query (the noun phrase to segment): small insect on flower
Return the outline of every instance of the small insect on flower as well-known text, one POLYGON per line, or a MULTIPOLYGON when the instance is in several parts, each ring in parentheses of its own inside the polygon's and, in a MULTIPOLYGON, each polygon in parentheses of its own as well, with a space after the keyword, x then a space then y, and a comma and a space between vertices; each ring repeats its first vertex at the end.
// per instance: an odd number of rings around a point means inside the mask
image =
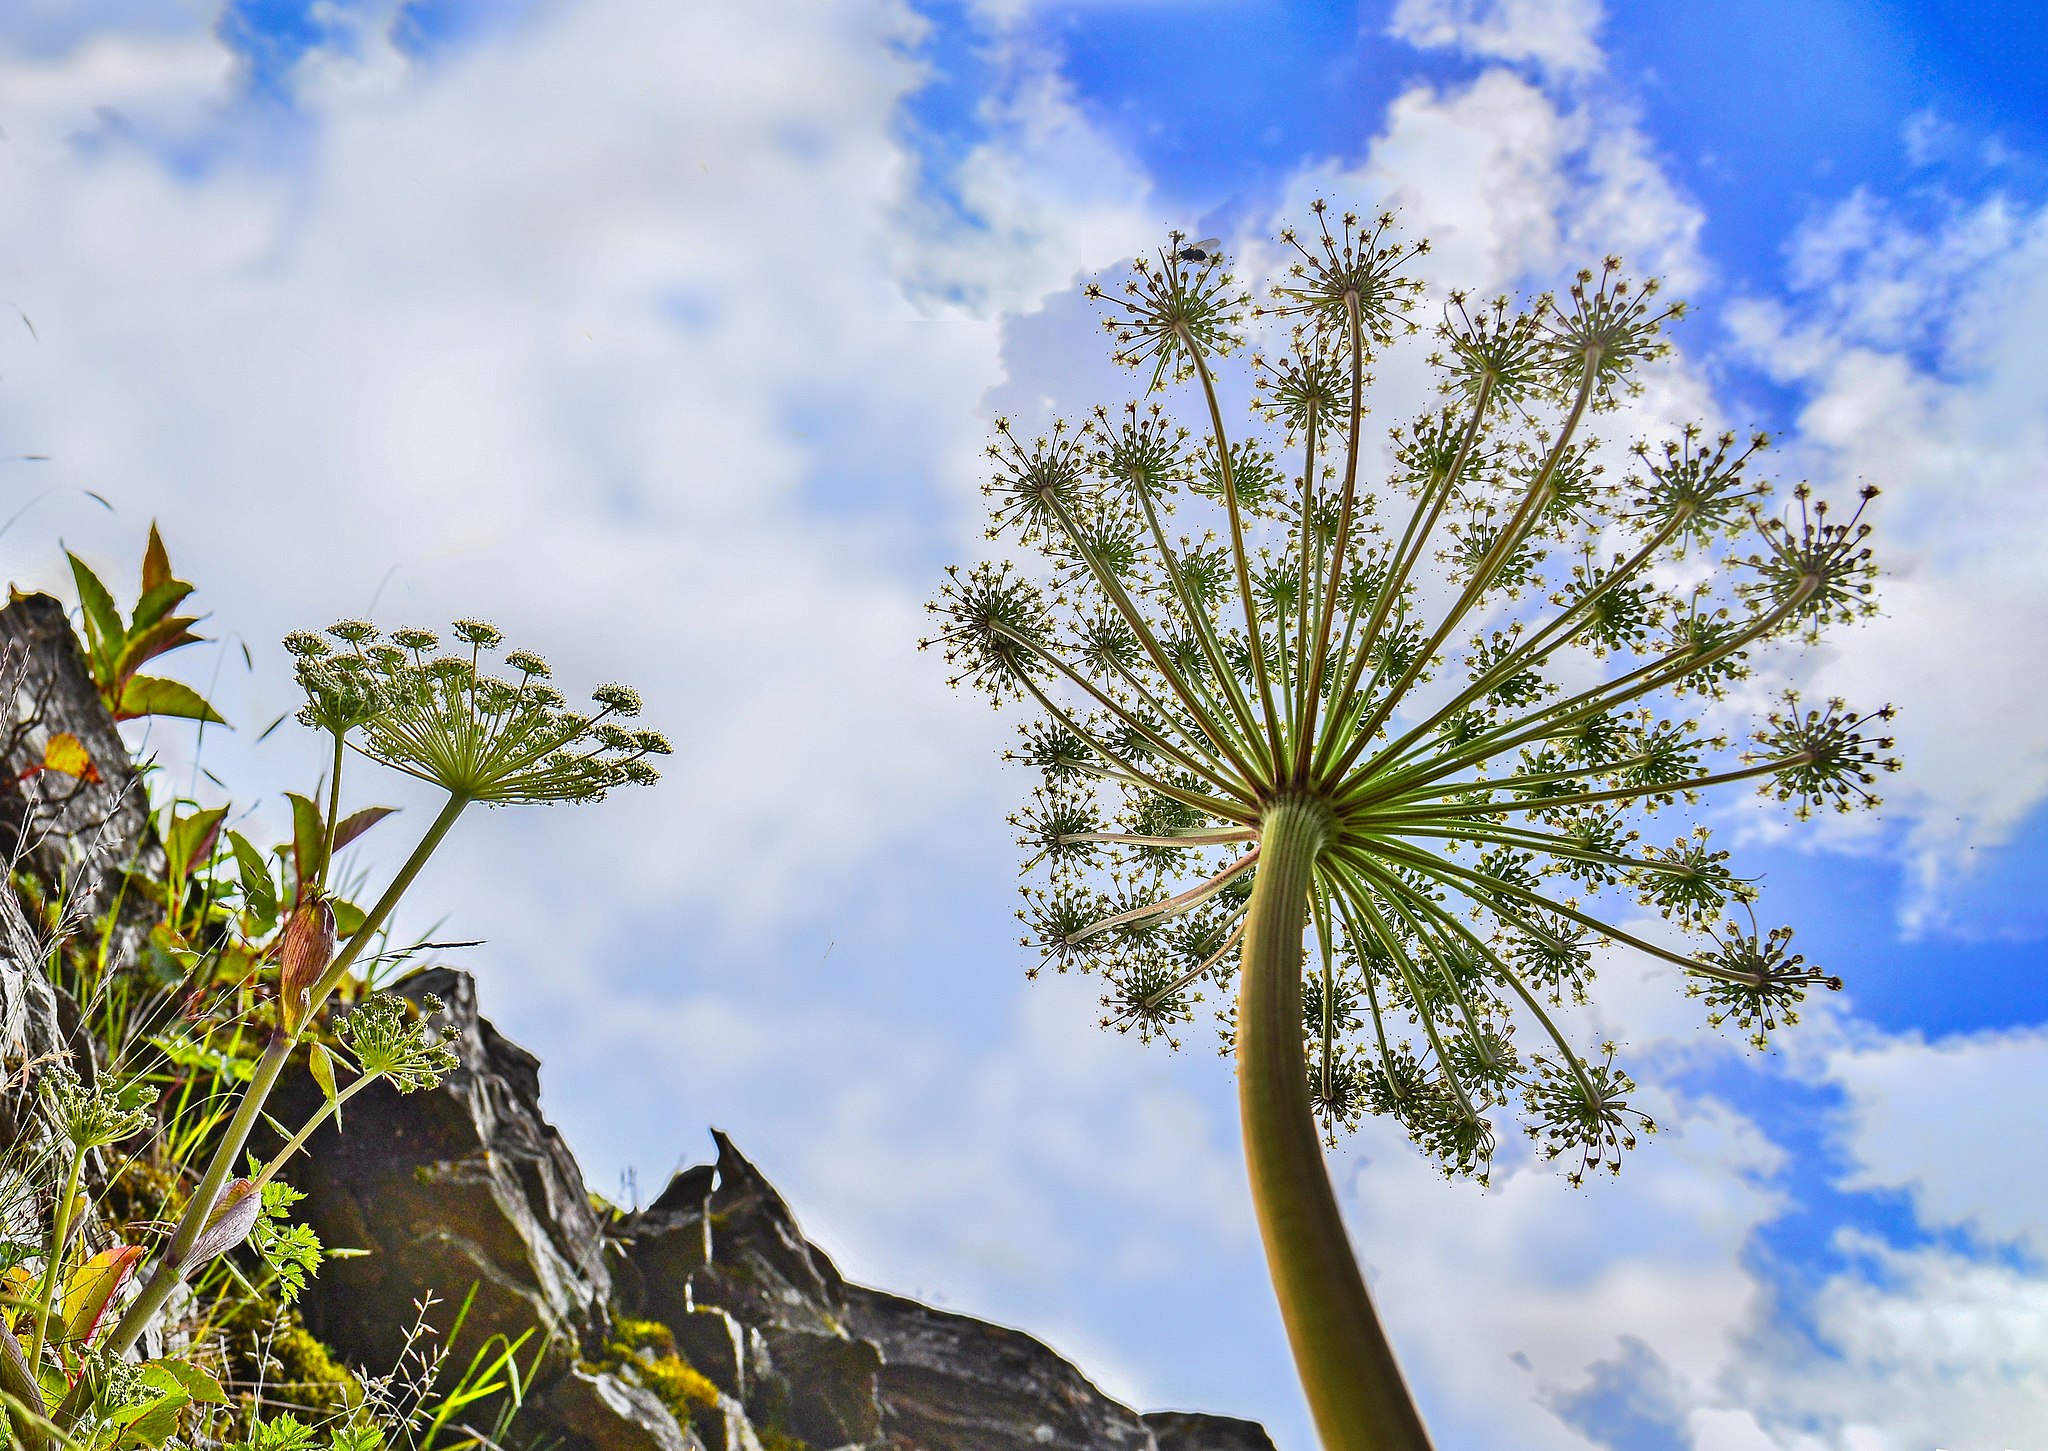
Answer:
POLYGON ((1173 254, 1179 260, 1192 262, 1203 265, 1212 265, 1222 261, 1222 243, 1220 238, 1212 237, 1186 244, 1173 254))

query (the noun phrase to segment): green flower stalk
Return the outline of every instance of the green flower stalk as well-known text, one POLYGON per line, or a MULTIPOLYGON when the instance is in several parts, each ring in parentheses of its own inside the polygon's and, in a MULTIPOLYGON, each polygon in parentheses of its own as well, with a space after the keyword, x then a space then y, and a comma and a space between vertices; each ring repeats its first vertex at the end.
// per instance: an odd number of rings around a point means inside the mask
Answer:
MULTIPOLYGON (((621 685, 600 686, 589 710, 570 709, 540 657, 518 650, 497 656, 501 632, 480 621, 458 621, 450 628, 457 645, 445 654, 434 632, 405 628, 384 636, 367 622, 342 621, 321 635, 302 631, 286 638, 306 700, 299 721, 330 736, 334 747, 323 855, 299 883, 299 898, 280 943, 282 1000, 279 1020, 153 1272, 98 1348, 111 1357, 125 1353, 178 1284, 207 1257, 250 1232, 255 1197, 319 1122, 308 1126, 255 1180, 230 1182, 230 1175, 303 1031, 384 927, 398 903, 468 806, 595 802, 618 786, 650 784, 659 777, 649 758, 670 752, 660 733, 625 726, 641 709, 638 695, 621 685), (337 948, 324 882, 338 835, 341 768, 350 750, 443 790, 443 808, 356 930, 337 948)), ((357 1054, 361 1077, 348 1094, 381 1077, 406 1090, 447 1069, 453 1053, 419 1028, 407 1027, 393 1005, 372 999, 351 1015, 341 1035, 357 1054)), ((85 1394, 75 1390, 54 1420, 68 1430, 87 1409, 85 1394)), ((327 1112, 338 1112, 345 1094, 332 1096, 327 1112)))
POLYGON ((1678 309, 1623 278, 1616 260, 1520 310, 1451 293, 1433 335, 1442 406, 1378 439, 1367 435, 1365 397, 1375 356, 1411 335, 1420 289, 1403 271, 1423 247, 1317 204, 1312 234, 1281 233, 1286 266, 1257 305, 1211 252, 1172 241, 1116 291, 1094 287, 1121 363, 1149 369, 1150 393, 1189 386, 1197 426, 1179 427, 1158 402, 1105 409, 1027 442, 998 420, 988 530, 1018 554, 950 575, 931 611, 954 680, 1029 712, 1014 757, 1044 778, 1014 820, 1033 880, 1020 915, 1043 965, 1100 979, 1105 1025, 1175 1042, 1207 990, 1231 987, 1221 1021, 1235 1058, 1249 1177, 1277 1296, 1313 1416, 1329 1451, 1416 1451, 1429 1445, 1347 1241, 1322 1149, 1370 1115, 1390 1116, 1448 1172, 1486 1179, 1499 1133, 1516 1122, 1577 1184, 1653 1131, 1612 1044, 1584 1045, 1570 1018, 1592 991, 1596 950, 1618 944, 1669 964, 1712 1011, 1762 1041, 1825 976, 1785 951, 1790 931, 1736 926, 1756 890, 1690 821, 1668 846, 1642 841, 1650 817, 1743 782, 1807 811, 1873 805, 1877 774, 1895 767, 1874 717, 1786 702, 1737 747, 1728 724, 1760 652, 1870 612, 1874 566, 1861 506, 1844 522, 1801 488, 1783 513, 1747 470, 1756 449, 1688 430, 1610 461, 1587 425, 1628 395, 1678 309), (1686 949, 1623 927, 1631 902, 1663 914, 1686 949), (1250 400, 1253 426, 1234 438, 1224 422, 1231 393, 1250 400), (1221 371, 1255 326, 1265 335, 1247 370, 1221 371))

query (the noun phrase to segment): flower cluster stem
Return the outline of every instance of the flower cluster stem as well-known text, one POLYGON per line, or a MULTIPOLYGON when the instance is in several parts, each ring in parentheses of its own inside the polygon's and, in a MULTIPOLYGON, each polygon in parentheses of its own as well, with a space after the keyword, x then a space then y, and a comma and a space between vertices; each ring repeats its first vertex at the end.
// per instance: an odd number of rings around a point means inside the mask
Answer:
POLYGON ((1301 965, 1308 904, 1316 860, 1330 833, 1330 813, 1318 802, 1283 797, 1264 813, 1260 861, 1244 933, 1237 1055, 1242 1126, 1252 1195, 1276 1295, 1300 1376, 1324 1451, 1429 1451, 1430 1442, 1400 1373, 1353 1252, 1327 1170, 1309 1099, 1303 1043, 1301 965))
MULTIPOLYGON (((102 1350, 113 1356, 124 1354, 184 1278, 187 1259, 300 1037, 279 1027, 265 1046, 228 1126, 149 1280, 102 1343, 102 1350)), ((307 1017, 309 1022, 384 925, 396 905, 467 806, 469 798, 453 794, 349 942, 312 989, 307 1017)), ((87 1398, 80 1393, 87 1380, 82 1378, 55 1417, 58 1427, 68 1432, 83 1412, 87 1398)))
POLYGON ((38 1290, 29 1361, 33 1365, 40 1364, 42 1352, 47 1340, 48 1322, 59 1285, 66 1245, 69 1238, 73 1203, 78 1193, 85 1154, 84 1149, 73 1147, 62 1191, 54 1207, 51 1234, 41 1283, 38 1290))

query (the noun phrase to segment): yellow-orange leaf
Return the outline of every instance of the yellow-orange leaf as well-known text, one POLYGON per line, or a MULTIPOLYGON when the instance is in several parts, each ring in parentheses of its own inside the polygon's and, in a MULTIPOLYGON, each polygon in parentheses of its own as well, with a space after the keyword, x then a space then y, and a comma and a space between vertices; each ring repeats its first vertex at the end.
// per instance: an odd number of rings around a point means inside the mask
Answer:
POLYGON ((4 1303, 0 1303, 0 1321, 8 1330, 12 1330, 18 1305, 26 1300, 33 1290, 36 1283, 36 1275, 23 1265, 15 1265, 0 1277, 0 1297, 4 1297, 4 1303))
POLYGON ((69 732, 56 732, 49 737, 44 750, 43 768, 70 776, 89 783, 98 783, 101 777, 86 748, 77 736, 69 732))
POLYGON ((60 1304, 65 1340, 72 1345, 84 1345, 90 1340, 108 1306, 143 1254, 140 1246, 119 1245, 99 1252, 74 1269, 66 1281, 60 1304))

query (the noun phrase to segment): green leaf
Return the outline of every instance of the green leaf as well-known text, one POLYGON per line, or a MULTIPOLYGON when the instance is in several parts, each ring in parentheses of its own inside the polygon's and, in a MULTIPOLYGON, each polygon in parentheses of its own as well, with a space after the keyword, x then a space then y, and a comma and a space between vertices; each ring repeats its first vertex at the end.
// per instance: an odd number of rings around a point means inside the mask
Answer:
POLYGON ((229 831, 228 840, 235 859, 245 902, 256 917, 271 919, 277 915, 279 902, 266 860, 241 833, 229 831))
POLYGON ((287 796, 292 808, 294 829, 293 850, 297 880, 302 887, 317 880, 321 873, 325 848, 325 822, 322 812, 315 802, 301 794, 287 792, 287 796))
POLYGON ((226 725, 226 720, 192 688, 182 683, 164 678, 137 675, 128 679, 122 687, 114 713, 118 721, 150 715, 193 719, 226 725))
POLYGON ((180 603, 193 592, 194 586, 184 581, 170 580, 145 592, 135 605, 129 629, 131 636, 159 623, 180 603))
POLYGON ((225 1404, 228 1398, 219 1380, 204 1368, 173 1358, 151 1362, 150 1369, 156 1369, 171 1377, 192 1401, 208 1404, 225 1404))
POLYGON ((336 830, 334 849, 338 851, 362 835, 384 818, 396 812, 398 808, 374 806, 362 809, 343 819, 336 830))
POLYGON ((174 820, 166 833, 165 850, 174 869, 188 876, 206 862, 211 854, 222 822, 228 810, 225 806, 192 813, 174 820))
POLYGON ((173 581, 172 571, 165 546, 156 523, 152 521, 149 537, 142 564, 141 579, 141 589, 145 598, 153 590, 173 581))
POLYGON ((201 639, 188 628, 196 622, 196 617, 170 616, 153 624, 139 627, 129 636, 115 659, 114 677, 118 682, 132 676, 147 661, 201 639))
POLYGON ((67 553, 83 610, 93 674, 104 696, 113 684, 112 663, 127 634, 112 596, 94 572, 75 555, 67 553))
POLYGON ((338 939, 345 941, 359 930, 367 919, 367 915, 362 908, 351 902, 337 898, 331 900, 329 904, 334 912, 338 939))
POLYGON ((340 1110, 332 1054, 318 1041, 311 1044, 309 1052, 309 1069, 330 1105, 335 1106, 336 1128, 340 1128, 340 1110))
POLYGON ((111 1444, 115 1451, 158 1451, 177 1430, 179 1415, 191 1402, 182 1392, 171 1392, 148 1402, 125 1408, 110 1418, 114 1426, 122 1428, 111 1444))

